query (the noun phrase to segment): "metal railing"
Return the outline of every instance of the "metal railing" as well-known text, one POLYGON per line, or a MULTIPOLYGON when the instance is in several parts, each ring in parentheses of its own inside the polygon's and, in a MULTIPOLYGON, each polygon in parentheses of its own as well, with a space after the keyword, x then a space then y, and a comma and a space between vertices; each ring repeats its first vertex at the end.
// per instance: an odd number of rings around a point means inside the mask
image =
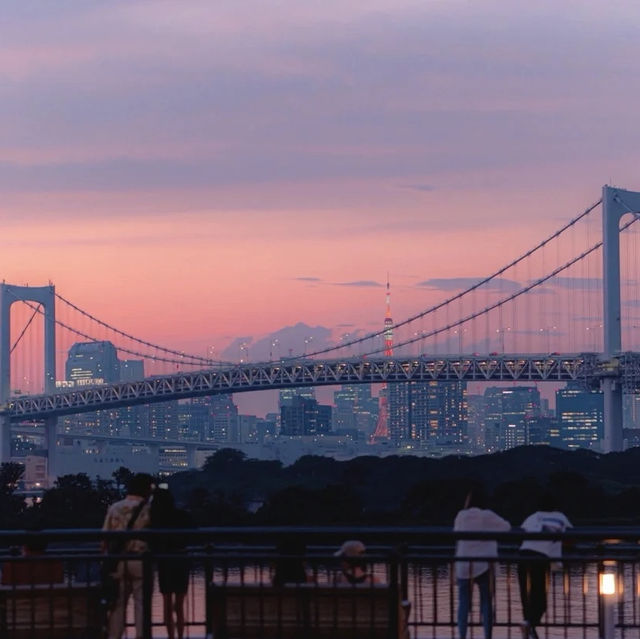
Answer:
MULTIPOLYGON (((189 584, 185 601, 186 637, 210 637, 218 627, 211 593, 239 596, 244 592, 263 593, 265 603, 271 595, 274 572, 281 559, 304 561, 308 583, 294 587, 309 601, 335 587, 341 561, 333 555, 345 539, 360 539, 367 545, 366 569, 400 601, 411 602, 407 625, 409 637, 457 638, 458 591, 455 574, 455 542, 461 539, 495 539, 499 541, 500 555, 491 563, 493 575, 494 638, 520 639, 523 619, 517 571, 523 558, 517 550, 523 538, 560 539, 566 548, 561 564, 551 566, 547 610, 538 629, 540 639, 578 639, 640 636, 640 530, 623 528, 577 529, 565 535, 510 533, 454 533, 448 528, 280 528, 220 528, 174 531, 147 530, 105 533, 97 530, 0 531, 0 636, 31 637, 97 637, 103 631, 108 612, 102 603, 101 568, 104 557, 99 543, 105 539, 128 538, 143 539, 149 545, 146 553, 122 555, 120 559, 141 562, 144 598, 143 635, 147 639, 165 636, 162 598, 158 591, 156 567, 162 559, 174 559, 189 565, 189 584), (47 544, 47 552, 23 555, 19 548, 34 541, 47 544), (187 545, 179 554, 157 550, 171 544, 187 545), (20 626, 24 634, 7 634, 7 629, 20 626)), ((468 638, 484 636, 477 601, 472 600, 468 638)), ((135 636, 130 627, 135 622, 131 603, 127 613, 127 636, 135 636)), ((242 624, 235 629, 242 636, 242 624)), ((395 629, 388 636, 398 636, 395 629)), ((372 630, 368 636, 379 636, 372 630)))

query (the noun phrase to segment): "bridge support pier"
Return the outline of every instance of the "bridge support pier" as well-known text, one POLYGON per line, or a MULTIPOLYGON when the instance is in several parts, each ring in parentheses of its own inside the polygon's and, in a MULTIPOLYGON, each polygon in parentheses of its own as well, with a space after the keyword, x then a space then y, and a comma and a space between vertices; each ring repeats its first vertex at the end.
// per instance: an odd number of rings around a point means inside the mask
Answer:
POLYGON ((187 460, 188 468, 191 469, 196 469, 196 446, 186 445, 187 460))
MULTIPOLYGON (((620 220, 626 214, 640 211, 640 193, 624 190, 604 185, 602 193, 603 248, 603 308, 604 358, 611 360, 622 350, 621 337, 620 252, 620 220)), ((601 384, 604 395, 604 452, 623 451, 622 398, 622 390, 618 380, 604 379, 601 384)))
POLYGON ((47 474, 51 486, 57 477, 57 467, 56 463, 57 451, 57 417, 52 417, 44 419, 44 428, 47 451, 47 474))
POLYGON ((11 425, 10 418, 6 416, 0 416, 0 463, 2 463, 10 461, 11 455, 11 425))
MULTIPOLYGON (((18 301, 30 302, 43 307, 44 319, 44 380, 43 387, 45 393, 55 393, 56 369, 55 323, 55 287, 51 285, 40 287, 18 286, 7 284, 3 282, 0 285, 0 403, 4 404, 10 399, 11 393, 11 339, 10 322, 11 306, 18 301)), ((9 421, 2 418, 0 438, 0 462, 9 461, 11 453, 10 446, 11 438, 9 421), (5 445, 5 437, 10 444, 5 445)))
POLYGON ((603 411, 604 421, 604 445, 603 447, 605 452, 623 451, 623 397, 622 388, 618 381, 613 379, 604 379, 602 382, 602 388, 604 399, 603 411))

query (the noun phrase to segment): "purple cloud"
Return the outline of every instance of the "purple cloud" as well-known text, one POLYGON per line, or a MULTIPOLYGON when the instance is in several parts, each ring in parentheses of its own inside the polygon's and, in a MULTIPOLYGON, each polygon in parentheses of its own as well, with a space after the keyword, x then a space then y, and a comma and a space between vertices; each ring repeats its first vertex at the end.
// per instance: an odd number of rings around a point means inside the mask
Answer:
POLYGON ((341 282, 337 282, 333 285, 339 286, 352 287, 381 287, 384 285, 375 281, 367 280, 358 280, 360 281, 341 282))
POLYGON ((547 285, 550 286, 554 286, 567 289, 580 290, 602 289, 602 279, 597 277, 562 277, 558 276, 548 280, 547 285))
MULTIPOLYGON (((417 283, 418 287, 434 289, 445 291, 455 291, 467 289, 477 284, 485 278, 474 277, 459 277, 457 278, 434 278, 417 283)), ((511 291, 515 291, 521 288, 521 284, 515 281, 502 278, 495 278, 478 287, 483 290, 491 290, 507 292, 511 291)))

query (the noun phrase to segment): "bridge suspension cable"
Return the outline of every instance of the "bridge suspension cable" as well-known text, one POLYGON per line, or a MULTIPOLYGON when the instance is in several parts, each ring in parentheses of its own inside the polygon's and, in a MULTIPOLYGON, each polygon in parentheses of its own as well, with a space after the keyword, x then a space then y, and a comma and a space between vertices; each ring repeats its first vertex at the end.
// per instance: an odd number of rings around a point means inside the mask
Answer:
MULTIPOLYGON (((117 350, 134 356, 172 364, 194 366, 230 365, 230 363, 197 355, 185 353, 150 342, 117 328, 86 311, 56 292, 56 298, 91 321, 128 340, 169 356, 152 355, 122 346, 116 346, 117 350)), ((453 296, 403 320, 393 324, 392 329, 400 328, 436 312, 459 300, 496 279, 546 246, 588 215, 601 204, 603 200, 599 200, 529 250, 488 276, 476 282, 453 296)), ((460 326, 494 309, 499 308, 565 270, 600 247, 603 242, 599 242, 592 247, 548 274, 512 294, 481 310, 467 315, 454 322, 447 322, 445 326, 426 332, 422 331, 415 337, 396 343, 397 347, 405 346, 460 326)), ((349 347, 369 341, 384 334, 388 327, 353 339, 309 353, 304 357, 311 357, 342 350, 349 347)), ((99 341, 94 337, 69 325, 56 318, 56 324, 78 336, 91 341, 99 341)), ((39 306, 25 302, 35 311, 11 350, 13 351, 38 312, 44 314, 39 306)), ((622 231, 637 220, 635 216, 631 221, 623 226, 622 231)), ((365 354, 373 354, 381 352, 384 348, 378 348, 365 354)), ((288 357, 283 360, 297 359, 297 357, 288 357)))
MULTIPOLYGON (((400 328, 439 310, 471 293, 525 260, 544 247, 550 242, 558 237, 588 215, 602 203, 602 198, 594 203, 555 232, 540 242, 534 247, 490 275, 482 279, 460 292, 441 302, 403 320, 392 325, 392 331, 400 328)), ((390 327, 386 327, 379 330, 337 345, 320 349, 308 354, 307 358, 336 351, 369 341, 384 334, 390 327)), ((422 337, 412 339, 395 345, 399 347, 442 332, 438 330, 422 337)), ((599 244, 580 256, 573 262, 566 264, 563 270, 599 247, 603 242, 599 244)), ((451 328, 460 325, 476 316, 474 316, 448 326, 451 328)), ((370 353, 377 353, 385 349, 381 348, 370 353)), ((496 309, 500 304, 491 306, 496 309)))
POLYGON ((15 350, 19 344, 34 319, 40 311, 40 307, 41 306, 37 305, 33 313, 22 330, 20 334, 12 346, 10 350, 11 355, 15 350))
MULTIPOLYGON (((176 355, 180 357, 180 360, 165 359, 157 357, 144 355, 124 348, 118 347, 118 349, 128 353, 153 359, 160 361, 176 363, 184 363, 184 358, 210 366, 214 364, 228 365, 229 362, 211 359, 196 355, 188 354, 155 344, 143 339, 139 338, 117 328, 101 320, 92 314, 82 309, 56 292, 56 296, 59 300, 72 308, 77 312, 107 329, 125 338, 153 349, 171 355, 176 355)), ((93 338, 89 338, 94 342, 93 338)))
MULTIPOLYGON (((177 353, 181 359, 173 359, 164 357, 157 355, 151 355, 121 346, 114 345, 116 350, 145 359, 150 359, 155 361, 180 365, 201 365, 205 363, 209 365, 216 364, 226 365, 226 362, 219 362, 196 356, 192 356, 168 349, 157 349, 166 352, 177 353), (198 361, 186 361, 194 359, 198 361)), ((62 328, 91 342, 101 341, 88 334, 75 328, 56 318, 55 323, 62 328)), ((45 315, 40 306, 27 301, 22 300, 26 305, 34 311, 33 317, 37 314, 45 315)), ((26 332, 26 326, 23 332, 26 332)))
MULTIPOLYGON (((583 252, 544 276, 537 279, 521 289, 510 295, 486 307, 481 310, 470 314, 458 320, 447 325, 394 344, 395 347, 400 348, 417 342, 439 334, 460 326, 510 302, 540 285, 566 270, 604 245, 602 240, 583 252)), ((625 230, 640 219, 640 217, 635 217, 620 227, 620 232, 625 230)), ((385 348, 379 348, 363 354, 366 355, 373 355, 382 352, 385 348)))

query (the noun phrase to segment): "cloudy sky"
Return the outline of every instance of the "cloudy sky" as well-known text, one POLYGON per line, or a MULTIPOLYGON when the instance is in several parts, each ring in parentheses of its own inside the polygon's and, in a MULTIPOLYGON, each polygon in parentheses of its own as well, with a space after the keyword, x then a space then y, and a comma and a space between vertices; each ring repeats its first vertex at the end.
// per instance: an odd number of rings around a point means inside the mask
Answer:
POLYGON ((114 324, 153 341, 203 354, 211 344, 221 351, 242 336, 262 337, 301 322, 339 332, 350 326, 377 330, 384 314, 384 283, 389 272, 397 320, 428 305, 438 291, 445 293, 502 265, 596 200, 605 182, 638 189, 640 67, 640 4, 630 1, 410 0, 172 0, 9 0, 0 7, 0 274, 9 283, 39 285, 52 281, 62 295, 114 324))

